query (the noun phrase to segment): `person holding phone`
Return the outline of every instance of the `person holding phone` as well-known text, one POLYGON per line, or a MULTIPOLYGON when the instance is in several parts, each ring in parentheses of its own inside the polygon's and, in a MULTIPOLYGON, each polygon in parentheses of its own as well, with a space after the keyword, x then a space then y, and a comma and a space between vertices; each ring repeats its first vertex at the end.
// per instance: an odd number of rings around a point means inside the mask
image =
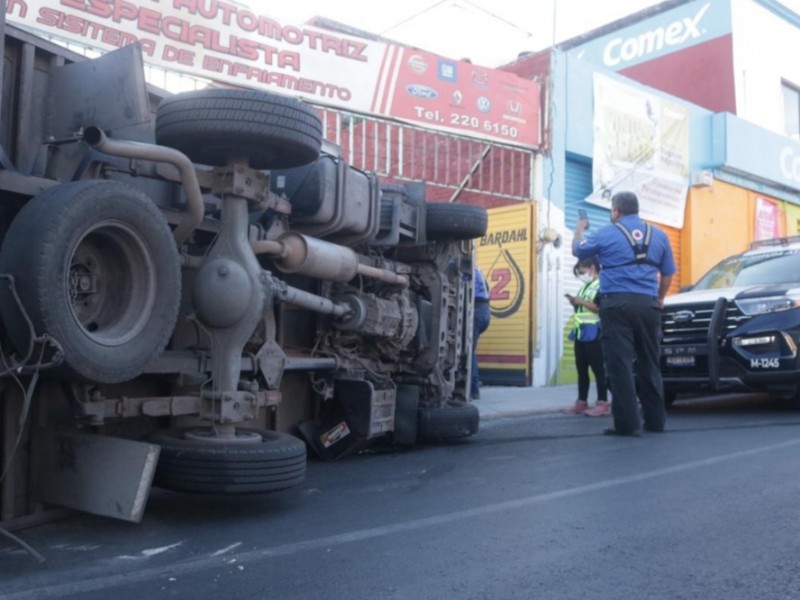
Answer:
POLYGON ((590 235, 584 235, 588 224, 586 220, 578 219, 572 245, 572 254, 579 259, 597 257, 600 265, 600 315, 603 326, 602 344, 608 383, 613 396, 612 411, 615 426, 604 431, 606 435, 639 436, 643 428, 651 432, 662 432, 665 426, 666 414, 660 365, 661 308, 676 268, 674 257, 667 235, 660 229, 642 220, 639 215, 639 200, 634 192, 616 192, 611 198, 611 222, 590 235))
POLYGON ((590 228, 590 224, 588 218, 588 214, 586 210, 584 209, 579 209, 578 212, 578 219, 586 222, 585 229, 589 230, 588 229, 590 228))
POLYGON ((595 417, 608 415, 612 411, 607 396, 607 388, 600 335, 600 311, 597 298, 599 290, 599 266, 596 259, 592 257, 578 261, 573 269, 573 274, 584 283, 576 295, 564 294, 574 309, 573 326, 569 336, 574 342, 575 365, 578 377, 578 397, 574 405, 563 411, 568 414, 582 414, 595 417), (588 398, 590 386, 590 370, 594 374, 597 393, 597 402, 593 408, 589 408, 588 398))

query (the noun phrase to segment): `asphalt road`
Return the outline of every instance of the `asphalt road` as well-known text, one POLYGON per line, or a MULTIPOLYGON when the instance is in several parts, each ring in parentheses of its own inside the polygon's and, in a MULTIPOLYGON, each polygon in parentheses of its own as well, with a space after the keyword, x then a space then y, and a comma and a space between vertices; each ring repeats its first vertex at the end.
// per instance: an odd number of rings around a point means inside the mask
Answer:
POLYGON ((195 497, 159 492, 152 496, 142 524, 128 524, 83 515, 17 532, 48 560, 43 565, 0 537, 0 598, 26 599, 63 598, 137 600, 158 598, 395 599, 696 599, 800 599, 800 414, 760 398, 681 402, 670 415, 667 433, 619 439, 600 434, 609 420, 551 414, 489 421, 476 437, 457 445, 421 447, 412 452, 366 454, 335 463, 310 462, 306 484, 297 489, 275 495, 234 500, 195 497))

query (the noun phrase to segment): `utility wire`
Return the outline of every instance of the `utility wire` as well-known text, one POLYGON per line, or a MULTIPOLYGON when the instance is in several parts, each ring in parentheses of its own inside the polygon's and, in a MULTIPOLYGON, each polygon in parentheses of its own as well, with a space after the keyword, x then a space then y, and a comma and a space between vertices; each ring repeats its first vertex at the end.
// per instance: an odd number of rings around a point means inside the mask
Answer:
POLYGON ((392 30, 410 21, 415 19, 424 14, 430 11, 438 6, 450 1, 451 0, 440 0, 437 2, 435 2, 418 12, 408 17, 381 31, 378 35, 383 35, 392 30))
POLYGON ((533 37, 535 35, 533 33, 506 19, 492 12, 470 0, 457 0, 467 4, 491 17, 524 33, 529 37, 533 37))
POLYGON ((415 19, 437 7, 448 2, 452 2, 455 5, 462 2, 470 7, 491 17, 511 27, 524 33, 529 37, 534 37, 533 33, 525 29, 503 17, 492 12, 470 0, 441 0, 432 4, 418 12, 379 32, 380 36, 410 21, 415 19))

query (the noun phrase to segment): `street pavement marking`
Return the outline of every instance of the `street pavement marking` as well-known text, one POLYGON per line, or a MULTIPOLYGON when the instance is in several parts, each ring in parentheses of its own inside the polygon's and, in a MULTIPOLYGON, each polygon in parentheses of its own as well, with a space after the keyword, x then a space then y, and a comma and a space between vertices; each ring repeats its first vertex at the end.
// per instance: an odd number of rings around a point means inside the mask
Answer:
POLYGON ((145 559, 162 554, 180 546, 184 543, 182 541, 166 546, 162 547, 143 550, 139 555, 132 556, 128 555, 123 555, 116 558, 123 559, 135 559, 133 560, 145 559))
POLYGON ((238 564, 256 563, 267 559, 292 555, 311 550, 328 549, 337 546, 480 517, 531 506, 537 504, 652 479, 771 452, 800 445, 800 439, 784 442, 717 456, 627 476, 615 478, 554 492, 545 493, 430 517, 383 526, 359 530, 237 554, 224 558, 213 555, 184 562, 137 570, 133 572, 97 577, 76 582, 71 582, 8 594, 0 596, 3 600, 23 600, 65 596, 91 592, 114 587, 164 579, 174 581, 175 577, 227 566, 233 557, 238 564))
POLYGON ((220 556, 226 554, 232 550, 242 545, 242 542, 237 542, 215 552, 210 556, 215 557, 220 556))

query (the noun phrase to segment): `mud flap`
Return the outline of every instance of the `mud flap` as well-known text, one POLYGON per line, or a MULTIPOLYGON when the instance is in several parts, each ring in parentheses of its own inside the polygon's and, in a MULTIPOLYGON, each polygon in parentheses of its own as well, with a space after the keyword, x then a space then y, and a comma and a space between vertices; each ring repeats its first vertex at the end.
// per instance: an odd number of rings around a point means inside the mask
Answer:
POLYGON ((98 515, 134 522, 141 521, 149 494, 160 451, 159 446, 146 443, 74 431, 43 430, 39 438, 42 443, 35 460, 40 474, 36 496, 41 501, 98 515))
POLYGON ((347 421, 359 436, 367 439, 371 439, 390 432, 394 430, 396 390, 395 386, 389 382, 380 388, 376 388, 370 381, 355 379, 337 379, 335 385, 335 398, 342 407, 347 421))
POLYGON ((325 460, 335 460, 362 450, 369 445, 369 441, 395 431, 395 407, 397 390, 391 383, 377 389, 370 381, 355 379, 337 379, 335 384, 334 407, 328 417, 317 422, 308 422, 301 424, 298 428, 302 436, 316 455, 325 460))

